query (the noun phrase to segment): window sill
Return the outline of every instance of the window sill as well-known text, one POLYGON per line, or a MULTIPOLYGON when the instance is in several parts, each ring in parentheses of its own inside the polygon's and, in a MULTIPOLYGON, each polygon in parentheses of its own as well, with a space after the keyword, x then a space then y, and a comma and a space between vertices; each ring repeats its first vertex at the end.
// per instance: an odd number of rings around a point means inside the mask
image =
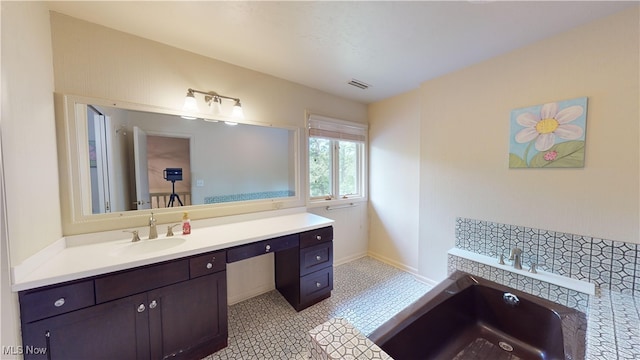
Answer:
POLYGON ((365 197, 355 197, 353 198, 341 199, 323 200, 325 199, 319 200, 309 200, 307 204, 307 208, 315 208, 333 206, 348 206, 352 204, 366 203, 368 199, 365 197))

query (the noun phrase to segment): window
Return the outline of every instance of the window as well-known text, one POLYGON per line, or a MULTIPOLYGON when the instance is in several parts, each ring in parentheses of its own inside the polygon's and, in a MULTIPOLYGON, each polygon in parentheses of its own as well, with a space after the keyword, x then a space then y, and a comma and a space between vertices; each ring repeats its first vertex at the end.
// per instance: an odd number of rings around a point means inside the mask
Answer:
POLYGON ((366 197, 366 151, 367 129, 366 125, 311 115, 309 119, 309 145, 308 149, 309 161, 309 196, 311 200, 331 200, 361 198, 366 197))

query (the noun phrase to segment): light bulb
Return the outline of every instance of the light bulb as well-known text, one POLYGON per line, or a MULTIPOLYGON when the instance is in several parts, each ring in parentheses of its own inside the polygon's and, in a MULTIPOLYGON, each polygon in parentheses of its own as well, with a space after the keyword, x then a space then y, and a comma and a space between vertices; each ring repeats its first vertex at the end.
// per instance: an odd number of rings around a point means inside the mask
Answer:
POLYGON ((232 117, 239 119, 244 119, 244 115, 243 110, 240 103, 240 101, 239 99, 235 102, 232 113, 232 117))
POLYGON ((221 103, 221 99, 219 97, 215 97, 209 102, 210 112, 211 114, 218 115, 222 113, 221 103))
MULTIPOLYGON (((185 101, 183 107, 183 111, 190 113, 198 112, 198 108, 196 100, 194 95, 193 92, 189 91, 185 97, 185 101)), ((182 118, 189 119, 196 119, 196 117, 188 116, 181 116, 182 118)))

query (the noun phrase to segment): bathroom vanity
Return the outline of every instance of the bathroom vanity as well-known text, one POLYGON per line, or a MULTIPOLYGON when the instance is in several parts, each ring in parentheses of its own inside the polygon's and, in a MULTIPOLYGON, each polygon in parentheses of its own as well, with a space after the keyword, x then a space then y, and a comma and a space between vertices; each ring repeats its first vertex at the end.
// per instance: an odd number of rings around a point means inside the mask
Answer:
POLYGON ((115 257, 108 266, 104 266, 105 248, 131 246, 120 241, 66 248, 24 279, 13 284, 19 291, 23 344, 26 359, 38 358, 63 359, 89 358, 94 359, 156 359, 169 358, 186 359, 201 358, 227 346, 227 288, 226 263, 274 252, 275 286, 298 312, 330 296, 333 285, 333 234, 332 221, 312 214, 295 214, 271 219, 256 220, 195 230, 185 242, 172 248, 154 252, 152 256, 143 253, 135 256, 115 257), (103 257, 96 259, 97 266, 91 267, 82 258, 100 253, 103 257), (69 262, 75 256, 77 264, 69 262))

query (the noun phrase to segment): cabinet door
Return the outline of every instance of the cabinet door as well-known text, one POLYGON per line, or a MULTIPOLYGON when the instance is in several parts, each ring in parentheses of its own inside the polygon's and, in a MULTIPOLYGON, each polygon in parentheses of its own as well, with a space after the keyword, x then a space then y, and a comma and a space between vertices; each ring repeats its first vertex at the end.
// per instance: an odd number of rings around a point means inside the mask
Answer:
POLYGON ((148 292, 149 321, 151 352, 151 359, 157 359, 171 358, 178 359, 187 359, 200 358, 219 350, 227 345, 227 310, 226 273, 225 271, 203 276, 181 283, 148 292))
POLYGON ((148 311, 146 307, 146 296, 142 294, 56 316, 23 325, 23 348, 25 352, 25 359, 59 359, 63 360, 76 359, 149 359, 148 311), (41 349, 47 349, 45 354, 41 349))

